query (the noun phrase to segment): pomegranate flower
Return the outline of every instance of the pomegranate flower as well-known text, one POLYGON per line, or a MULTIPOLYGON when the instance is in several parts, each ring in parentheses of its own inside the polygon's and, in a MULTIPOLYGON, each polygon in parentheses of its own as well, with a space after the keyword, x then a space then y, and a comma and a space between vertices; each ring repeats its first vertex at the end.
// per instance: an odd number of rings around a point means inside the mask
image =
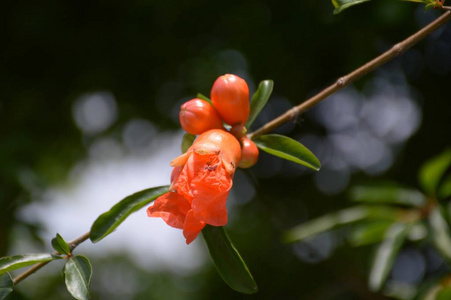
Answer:
POLYGON ((187 244, 191 243, 198 235, 205 225, 222 226, 227 223, 226 199, 232 186, 232 180, 236 167, 240 161, 241 153, 240 144, 234 136, 224 130, 212 129, 200 135, 186 153, 173 160, 170 165, 174 167, 172 174, 170 192, 157 198, 153 206, 149 207, 147 211, 149 217, 160 217, 169 225, 176 228, 182 229, 187 244))

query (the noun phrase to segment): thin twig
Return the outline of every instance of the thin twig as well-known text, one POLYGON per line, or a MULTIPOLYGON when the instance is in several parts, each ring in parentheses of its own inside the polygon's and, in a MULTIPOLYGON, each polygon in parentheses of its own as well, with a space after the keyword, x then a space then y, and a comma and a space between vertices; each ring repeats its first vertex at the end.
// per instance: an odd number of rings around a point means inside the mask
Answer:
MULTIPOLYGON (((33 266, 26 271, 14 278, 13 282, 15 286, 16 285, 46 265, 52 261, 49 261, 45 262, 39 263, 33 266)), ((69 242, 68 243, 69 247, 71 251, 75 249, 77 246, 85 241, 89 238, 90 232, 88 232, 83 235, 69 242)), ((52 254, 55 255, 59 255, 60 253, 56 251, 52 254)))
POLYGON ((269 122, 254 132, 249 134, 249 138, 255 138, 261 135, 272 131, 287 122, 294 119, 298 116, 314 106, 332 94, 340 90, 364 75, 370 72, 396 57, 426 37, 444 24, 451 20, 451 12, 449 10, 428 25, 409 37, 403 41, 395 45, 390 49, 366 64, 350 73, 340 78, 333 84, 299 105, 292 108, 280 116, 269 122))

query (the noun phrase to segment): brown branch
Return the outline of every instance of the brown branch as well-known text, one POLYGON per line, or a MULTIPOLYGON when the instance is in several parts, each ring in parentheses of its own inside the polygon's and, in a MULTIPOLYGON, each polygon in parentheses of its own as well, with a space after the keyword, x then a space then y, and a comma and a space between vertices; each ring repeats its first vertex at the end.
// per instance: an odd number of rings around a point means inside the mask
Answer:
POLYGON ((294 119, 298 116, 314 106, 332 94, 340 90, 361 77, 372 71, 401 54, 426 37, 444 24, 451 20, 451 11, 448 11, 428 25, 409 37, 403 41, 395 45, 390 49, 364 65, 350 73, 340 78, 333 84, 299 105, 292 108, 280 116, 269 122, 254 132, 249 134, 249 138, 255 138, 261 135, 272 131, 287 122, 294 119))
MULTIPOLYGON (((14 278, 13 282, 15 286, 16 285, 46 265, 52 261, 49 261, 45 262, 39 263, 33 266, 26 271, 14 278)), ((71 251, 75 249, 77 246, 85 241, 89 238, 90 232, 88 232, 83 235, 69 242, 68 243, 69 247, 71 251)), ((52 254, 55 255, 59 255, 60 253, 56 251, 52 254)))

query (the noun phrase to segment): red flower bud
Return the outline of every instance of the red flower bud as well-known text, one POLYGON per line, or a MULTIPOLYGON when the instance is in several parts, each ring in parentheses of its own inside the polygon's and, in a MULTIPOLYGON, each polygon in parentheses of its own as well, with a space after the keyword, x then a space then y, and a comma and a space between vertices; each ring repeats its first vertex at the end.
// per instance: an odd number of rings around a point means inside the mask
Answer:
POLYGON ((213 85, 211 92, 211 99, 214 106, 222 119, 229 125, 235 125, 239 124, 244 125, 248 118, 250 110, 249 97, 249 88, 245 81, 236 75, 226 74, 218 78, 213 85))
POLYGON ((238 165, 241 168, 249 168, 256 164, 258 160, 259 152, 258 148, 254 142, 246 137, 243 137, 242 141, 241 158, 241 159, 238 165))
POLYGON ((221 119, 219 117, 212 105, 205 101, 197 98, 188 101, 181 106, 181 109, 179 114, 179 118, 181 126, 185 131, 191 134, 197 135, 202 133, 211 129, 219 129, 223 128, 223 124, 221 119))

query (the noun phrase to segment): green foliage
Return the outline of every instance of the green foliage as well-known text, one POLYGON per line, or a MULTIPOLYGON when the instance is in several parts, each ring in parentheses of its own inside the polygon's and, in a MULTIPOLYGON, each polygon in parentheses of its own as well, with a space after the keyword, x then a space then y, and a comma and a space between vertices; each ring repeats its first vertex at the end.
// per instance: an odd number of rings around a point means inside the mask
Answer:
POLYGON ((451 239, 449 226, 444 216, 444 212, 442 208, 438 205, 432 209, 429 215, 429 221, 431 229, 432 238, 436 247, 439 251, 447 260, 451 261, 451 239))
POLYGON ((350 236, 350 243, 354 246, 362 246, 370 244, 378 243, 382 241, 388 228, 393 224, 393 220, 376 220, 372 221, 363 222, 355 226, 352 230, 350 236))
POLYGON ((416 190, 412 189, 403 188, 395 184, 374 184, 371 186, 358 186, 351 189, 350 198, 355 201, 361 202, 365 202, 375 204, 399 204, 408 206, 423 207, 426 203, 426 197, 420 192, 416 190))
POLYGON ((437 300, 447 300, 451 299, 451 287, 446 287, 437 292, 436 299, 437 300))
POLYGON ((0 274, 28 266, 38 263, 51 261, 57 259, 61 259, 62 257, 49 254, 26 254, 20 255, 11 256, 0 258, 0 274))
POLYGON ((255 120, 268 101, 273 89, 274 83, 272 80, 265 80, 260 83, 258 88, 252 97, 250 108, 250 112, 249 117, 246 123, 246 128, 250 128, 252 124, 255 120))
POLYGON ((349 7, 366 2, 371 0, 332 0, 332 2, 335 8, 334 13, 335 14, 337 14, 349 7))
POLYGON ((162 186, 144 190, 131 195, 125 198, 112 207, 109 211, 101 215, 96 219, 91 228, 90 237, 91 241, 95 243, 101 240, 112 232, 131 214, 145 206, 158 197, 168 192, 170 186, 162 186))
POLYGON ((274 134, 270 134, 266 135, 263 135, 255 139, 254 141, 258 148, 268 153, 281 158, 292 161, 299 164, 306 166, 313 169, 317 171, 320 169, 321 165, 317 157, 308 149, 300 143, 288 137, 280 135, 274 134))
POLYGON ((200 93, 197 93, 197 98, 201 99, 208 102, 209 103, 214 107, 212 103, 211 99, 204 95, 200 93))
POLYGON ((420 184, 427 195, 434 197, 436 194, 442 178, 447 170, 451 164, 451 149, 449 149, 426 162, 421 168, 419 174, 419 180, 420 184))
POLYGON ((61 254, 64 254, 71 255, 70 247, 69 246, 61 236, 57 233, 56 237, 52 239, 51 243, 53 248, 58 252, 61 254))
POLYGON ((13 290, 14 284, 12 279, 9 273, 5 273, 0 275, 0 300, 2 300, 6 298, 13 290))
POLYGON ((181 147, 182 153, 185 153, 193 143, 196 137, 197 136, 187 133, 185 133, 182 140, 181 147))
POLYGON ((228 237, 223 227, 216 227, 208 225, 201 231, 208 247, 210 255, 214 263, 217 270, 225 282, 233 289, 239 292, 247 294, 252 294, 257 292, 258 288, 244 261, 228 237))
POLYGON ((86 300, 90 299, 89 288, 91 280, 92 272, 91 265, 87 257, 79 255, 68 259, 65 265, 63 272, 67 289, 73 297, 79 300, 86 300))

